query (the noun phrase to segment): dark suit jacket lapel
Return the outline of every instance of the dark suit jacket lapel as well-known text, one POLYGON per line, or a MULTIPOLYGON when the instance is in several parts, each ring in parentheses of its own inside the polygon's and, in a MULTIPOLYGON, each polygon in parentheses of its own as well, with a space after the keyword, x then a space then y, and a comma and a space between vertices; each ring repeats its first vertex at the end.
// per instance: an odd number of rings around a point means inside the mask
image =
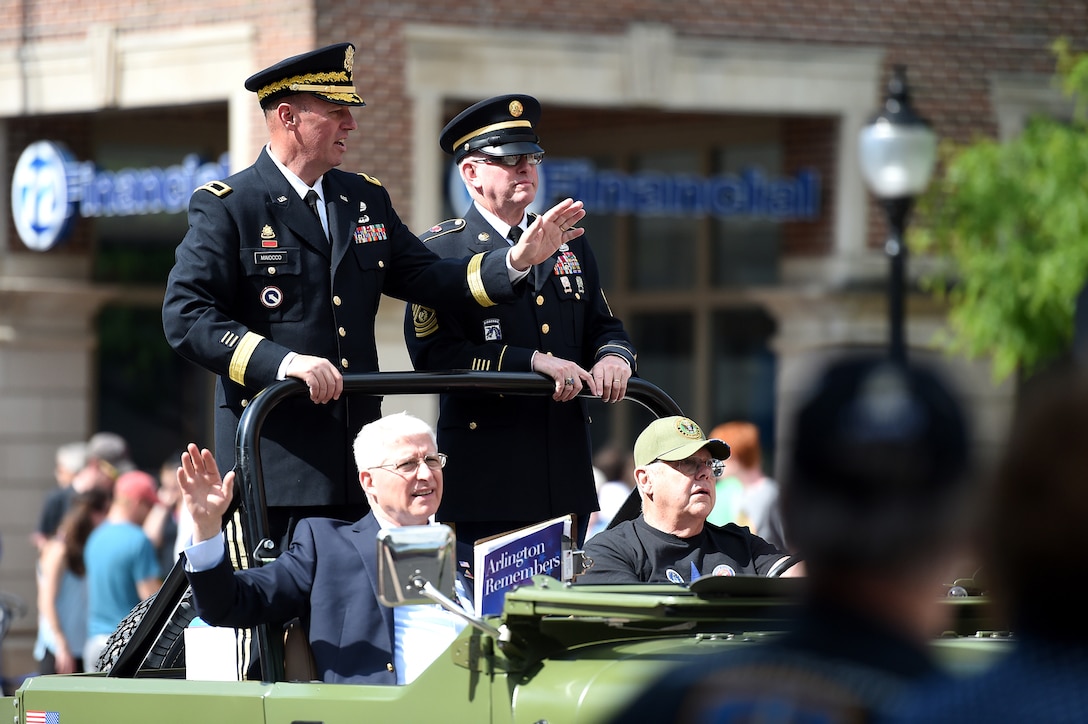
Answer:
POLYGON ((353 543, 360 556, 361 565, 372 587, 375 604, 387 628, 392 643, 394 635, 394 624, 393 609, 381 604, 379 596, 379 583, 376 539, 380 526, 373 513, 368 513, 353 526, 353 543))

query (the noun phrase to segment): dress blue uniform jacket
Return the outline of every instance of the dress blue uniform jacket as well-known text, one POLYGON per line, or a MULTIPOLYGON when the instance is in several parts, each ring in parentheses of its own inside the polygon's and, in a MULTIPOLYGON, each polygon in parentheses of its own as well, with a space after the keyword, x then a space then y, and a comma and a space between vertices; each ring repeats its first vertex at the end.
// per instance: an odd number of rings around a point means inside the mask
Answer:
MULTIPOLYGON (((266 623, 281 623, 298 617, 308 635, 318 676, 327 683, 395 684, 394 657, 394 610, 379 603, 376 537, 381 527, 372 512, 354 523, 323 518, 304 518, 296 527, 289 550, 265 567, 233 571, 227 556, 212 570, 188 574, 198 615, 212 625, 244 628, 266 623)), ((461 555, 458 560, 472 560, 461 555)))
MULTIPOLYGON (((571 512, 583 516, 598 509, 592 470, 588 407, 584 398, 558 404, 549 397, 442 395, 437 430, 439 448, 450 456, 444 472, 444 494, 437 518, 443 521, 539 521, 571 512)), ((635 368, 635 350, 620 321, 613 316, 602 291, 595 259, 584 234, 532 269, 525 283, 518 285, 516 300, 486 308, 462 302, 445 304, 435 309, 414 305, 406 311, 405 339, 416 370, 468 369, 482 371, 529 372, 534 350, 574 361, 587 370, 605 354, 620 355, 635 368)), ((508 243, 472 205, 463 219, 444 222, 421 236, 427 247, 446 259, 508 248, 508 243)))
MULTIPOLYGON (((324 175, 323 188, 332 240, 331 247, 315 214, 292 188, 265 149, 254 165, 221 182, 212 182, 195 191, 190 199, 188 231, 177 249, 163 304, 163 326, 168 341, 179 354, 218 375, 215 422, 217 463, 222 471, 233 468, 236 430, 241 412, 252 396, 275 381, 280 362, 289 351, 328 358, 343 373, 373 372, 379 368, 375 340, 375 317, 381 294, 433 304, 454 299, 476 306, 513 297, 504 254, 440 263, 398 218, 387 192, 374 178, 332 169, 324 175)), ((353 394, 322 406, 301 395, 277 405, 262 429, 262 457, 267 485, 267 504, 273 506, 314 506, 364 503, 350 447, 360 426, 380 416, 380 398, 353 394)))

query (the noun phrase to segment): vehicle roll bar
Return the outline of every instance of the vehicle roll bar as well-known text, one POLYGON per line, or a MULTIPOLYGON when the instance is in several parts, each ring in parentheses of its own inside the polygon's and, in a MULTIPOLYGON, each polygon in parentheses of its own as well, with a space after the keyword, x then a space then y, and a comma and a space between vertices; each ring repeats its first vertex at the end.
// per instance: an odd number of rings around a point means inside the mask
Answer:
MULTIPOLYGON (((304 382, 293 378, 274 383, 254 396, 241 415, 236 435, 235 504, 241 504, 245 540, 257 549, 248 552, 256 558, 261 548, 270 547, 264 476, 260 461, 261 430, 266 418, 274 407, 289 397, 308 394, 304 382)), ((511 373, 454 371, 450 372, 381 372, 344 375, 344 391, 382 396, 391 394, 494 393, 509 395, 551 395, 555 389, 551 379, 535 373, 511 373)), ((188 589, 182 561, 178 561, 167 577, 156 598, 111 669, 109 676, 130 677, 135 675, 188 589)), ((625 399, 642 405, 657 417, 683 414, 678 405, 661 389, 641 378, 631 377, 625 399)), ((266 625, 257 628, 257 642, 264 681, 282 681, 283 671, 282 650, 282 637, 272 638, 266 625)), ((632 494, 617 517, 638 506, 637 494, 632 494)), ((579 397, 594 399, 587 391, 583 390, 579 397)))

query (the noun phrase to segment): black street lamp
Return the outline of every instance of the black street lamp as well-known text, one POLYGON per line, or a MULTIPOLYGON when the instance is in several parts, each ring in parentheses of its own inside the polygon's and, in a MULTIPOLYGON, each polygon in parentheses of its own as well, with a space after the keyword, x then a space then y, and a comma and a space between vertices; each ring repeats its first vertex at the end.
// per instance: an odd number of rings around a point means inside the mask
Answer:
POLYGON ((904 66, 896 66, 888 83, 887 94, 881 109, 859 133, 859 154, 862 173, 872 193, 881 200, 887 216, 889 232, 885 250, 891 262, 891 275, 888 288, 888 299, 890 330, 890 350, 893 360, 906 361, 904 336, 905 256, 904 231, 907 218, 916 197, 926 189, 935 164, 937 139, 929 123, 915 112, 911 105, 904 66))

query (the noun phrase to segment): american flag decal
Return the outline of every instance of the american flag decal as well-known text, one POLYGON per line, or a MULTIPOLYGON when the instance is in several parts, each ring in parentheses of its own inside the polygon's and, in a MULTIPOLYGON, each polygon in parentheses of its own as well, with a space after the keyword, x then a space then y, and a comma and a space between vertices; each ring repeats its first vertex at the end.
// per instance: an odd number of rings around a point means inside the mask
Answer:
POLYGON ((59 712, 51 711, 26 711, 26 724, 60 724, 59 712))

